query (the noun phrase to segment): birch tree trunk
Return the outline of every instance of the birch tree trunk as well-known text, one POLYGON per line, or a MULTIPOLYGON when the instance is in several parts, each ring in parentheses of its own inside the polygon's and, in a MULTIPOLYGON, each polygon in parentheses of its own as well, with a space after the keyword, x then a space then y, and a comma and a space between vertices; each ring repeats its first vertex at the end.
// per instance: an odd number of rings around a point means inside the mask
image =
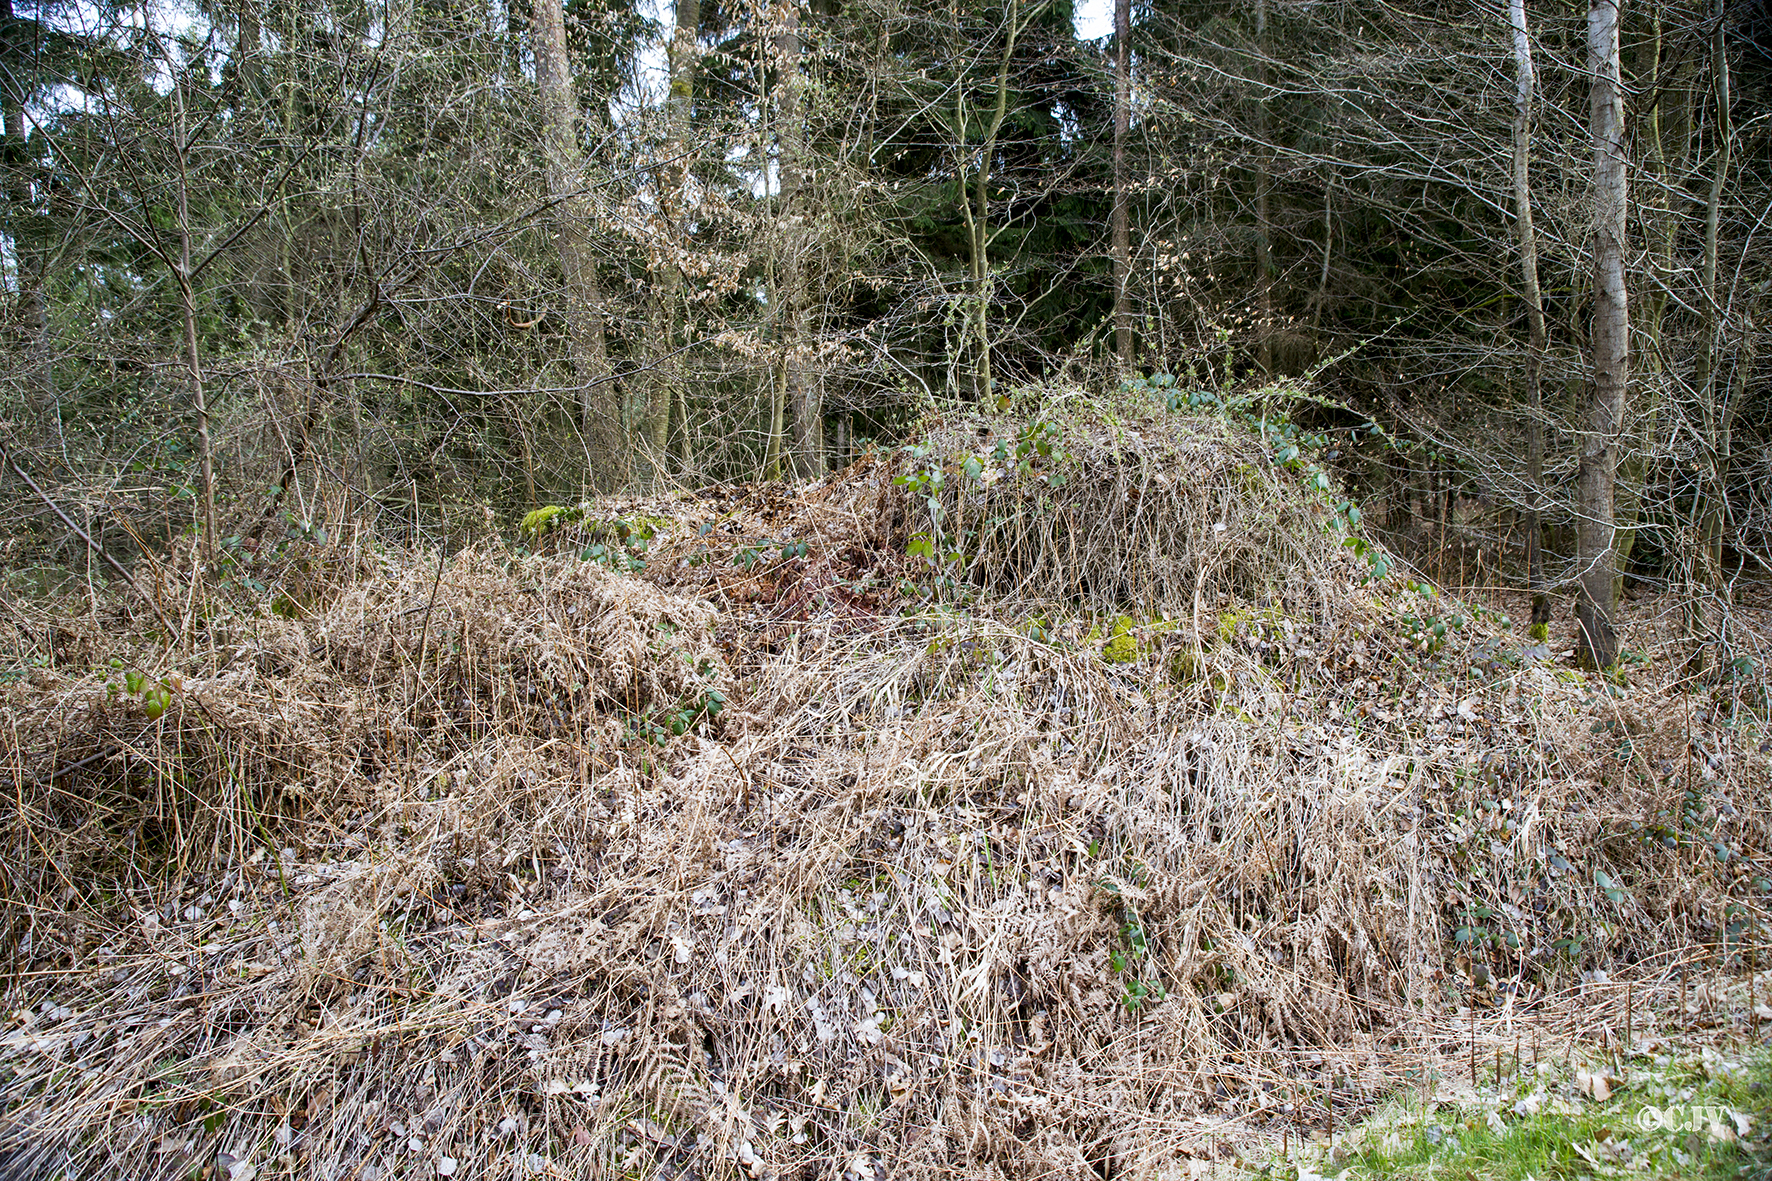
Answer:
POLYGON ((1547 335, 1538 270, 1538 249, 1533 217, 1530 181, 1530 156, 1536 80, 1523 0, 1510 0, 1509 13, 1517 80, 1513 134, 1512 174, 1521 260, 1522 290, 1527 315, 1529 336, 1524 371, 1528 407, 1527 474, 1529 505, 1524 518, 1527 541, 1527 585, 1532 595, 1531 624, 1548 625, 1550 618, 1549 598, 1544 589, 1541 546, 1542 532, 1540 501, 1543 486, 1544 438, 1541 375, 1547 335))
POLYGON ((1624 256, 1628 193, 1620 54, 1620 0, 1590 0, 1588 15, 1588 63, 1591 81, 1594 217, 1593 237, 1594 307, 1591 335, 1594 379, 1579 453, 1577 552, 1580 588, 1576 610, 1581 661, 1590 668, 1607 669, 1617 661, 1618 645, 1614 619, 1616 605, 1615 492, 1619 441, 1629 376, 1628 336, 1629 322, 1624 256))
POLYGON ((544 108, 546 173, 549 195, 554 201, 553 226, 564 279, 569 356, 578 388, 578 405, 592 483, 604 489, 621 485, 628 476, 619 398, 609 371, 604 319, 595 256, 590 245, 592 206, 584 188, 583 161, 579 141, 580 114, 566 40, 562 0, 538 0, 534 6, 536 73, 544 108))

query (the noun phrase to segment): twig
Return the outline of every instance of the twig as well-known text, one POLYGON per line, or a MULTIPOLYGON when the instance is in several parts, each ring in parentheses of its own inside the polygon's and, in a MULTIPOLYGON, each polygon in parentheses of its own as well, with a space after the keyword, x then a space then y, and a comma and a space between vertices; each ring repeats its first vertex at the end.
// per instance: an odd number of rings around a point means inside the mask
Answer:
POLYGON ((415 726, 424 673, 428 644, 428 633, 446 558, 445 547, 439 543, 439 555, 432 588, 425 609, 414 682, 413 697, 409 712, 409 720, 415 726))
POLYGON ((4 459, 6 466, 26 484, 64 524, 80 538, 92 552, 118 573, 120 577, 149 603, 165 630, 169 641, 177 634, 157 603, 136 584, 131 572, 103 548, 77 523, 72 519, 52 497, 39 486, 17 461, 12 451, 8 449, 4 439, 0 439, 0 458, 4 459))

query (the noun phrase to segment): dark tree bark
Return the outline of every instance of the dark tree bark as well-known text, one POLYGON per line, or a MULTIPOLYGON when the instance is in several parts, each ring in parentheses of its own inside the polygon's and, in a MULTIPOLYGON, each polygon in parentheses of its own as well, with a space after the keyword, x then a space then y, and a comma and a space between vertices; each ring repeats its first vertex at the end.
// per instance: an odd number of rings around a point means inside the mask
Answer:
POLYGON ((4 192, 9 209, 6 223, 14 254, 18 287, 18 321, 15 332, 25 364, 21 377, 27 405, 34 419, 45 420, 55 412, 56 399, 44 289, 43 255, 28 228, 33 218, 33 191, 24 116, 26 96, 21 76, 32 51, 19 41, 12 0, 0 0, 0 71, 0 109, 3 113, 4 142, 0 165, 4 170, 4 192))
POLYGON ((1257 0, 1255 36, 1256 56, 1253 73, 1258 86, 1256 114, 1257 143, 1255 264, 1259 297, 1258 360, 1264 376, 1273 372, 1274 288, 1270 194, 1272 185, 1271 136, 1267 103, 1268 45, 1267 32, 1268 10, 1267 0, 1257 0))

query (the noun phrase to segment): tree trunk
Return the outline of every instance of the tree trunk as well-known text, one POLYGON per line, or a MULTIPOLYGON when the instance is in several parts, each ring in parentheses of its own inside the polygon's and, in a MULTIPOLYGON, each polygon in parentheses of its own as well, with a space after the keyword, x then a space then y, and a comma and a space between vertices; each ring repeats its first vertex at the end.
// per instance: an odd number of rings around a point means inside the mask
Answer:
POLYGON ((1318 335, 1321 326, 1322 314, 1328 300, 1334 238, 1334 197, 1335 181, 1332 173, 1325 184, 1324 206, 1323 210, 1324 242, 1317 289, 1311 301, 1313 306, 1312 329, 1314 349, 1321 354, 1323 342, 1318 335))
POLYGON ((578 404, 592 484, 604 488, 618 487, 628 476, 618 394, 611 380, 596 260, 590 245, 591 205, 585 193, 579 134, 580 116, 566 40, 562 0, 536 0, 534 41, 537 79, 543 103, 548 194, 555 202, 553 220, 565 287, 565 315, 569 355, 578 391, 578 404))
POLYGON ((1711 51, 1712 81, 1715 108, 1713 169, 1705 212, 1702 297, 1700 305, 1700 349, 1694 381, 1700 408, 1705 459, 1700 475, 1699 558, 1702 581, 1713 593, 1724 590, 1721 559, 1722 527, 1734 399, 1718 399, 1716 374, 1720 340, 1721 310, 1717 289, 1718 239, 1723 193, 1731 161, 1732 143, 1731 88, 1723 14, 1724 0, 1718 0, 1711 51))
POLYGON ((1529 338, 1524 370, 1529 415, 1527 449, 1527 509, 1524 516, 1527 546, 1526 582, 1532 596, 1531 622, 1534 627, 1550 623, 1550 607, 1543 581, 1541 499, 1543 495, 1544 439, 1541 374, 1547 336, 1538 271, 1538 254, 1530 187, 1530 156, 1535 75, 1523 0, 1510 0, 1509 9, 1517 79, 1513 141, 1513 185, 1521 256, 1522 288, 1528 322, 1529 338))
POLYGON ((822 404, 819 388, 809 364, 811 353, 807 253, 810 248, 805 96, 801 62, 802 48, 797 0, 784 0, 775 35, 776 63, 778 73, 777 126, 783 257, 781 292, 785 399, 791 442, 791 472, 800 479, 823 474, 822 404))
POLYGON ((1255 39, 1256 47, 1255 77, 1259 88, 1256 113, 1257 139, 1255 262, 1259 297, 1258 358, 1263 375, 1271 375, 1273 368, 1272 341, 1274 326, 1270 199, 1272 179, 1270 128, 1267 105, 1267 0, 1257 0, 1255 39))
POLYGON ((687 472, 694 460, 694 441, 691 429, 692 425, 686 386, 680 383, 677 390, 677 407, 675 412, 678 428, 678 433, 676 439, 679 471, 687 472))
POLYGON ((764 479, 769 480, 780 480, 784 474, 783 462, 784 416, 786 411, 788 379, 788 362, 784 355, 780 365, 779 372, 771 378, 769 400, 765 408, 767 417, 766 428, 767 438, 764 465, 764 479))
MULTIPOLYGON (((1005 25, 1006 41, 996 78, 994 108, 978 155, 979 164, 969 200, 962 182, 961 203, 968 235, 970 276, 969 320, 975 353, 973 381, 975 399, 982 403, 989 399, 994 384, 988 314, 991 292, 989 250, 991 240, 989 182, 997 140, 1006 117, 1010 69, 1020 32, 1045 6, 1047 0, 1040 0, 1023 19, 1020 0, 1008 0, 1005 25)), ((956 124, 962 161, 968 152, 966 142, 965 79, 956 89, 956 124)), ((959 171, 963 183, 966 174, 963 162, 959 171)))
POLYGON ((1114 325, 1117 355, 1123 369, 1130 369, 1133 358, 1132 326, 1129 307, 1130 239, 1125 147, 1130 125, 1130 0, 1115 0, 1115 88, 1113 165, 1114 200, 1111 225, 1114 281, 1114 325))
POLYGON ((202 536, 201 551, 205 566, 213 562, 216 537, 213 458, 209 414, 200 358, 195 297, 192 275, 188 164, 189 148, 182 79, 175 79, 171 88, 174 146, 177 169, 176 207, 179 256, 174 278, 180 295, 187 374, 197 426, 201 487, 202 536))
POLYGON ((1644 236, 1643 265, 1646 279, 1634 313, 1634 328, 1643 344, 1635 376, 1631 438, 1621 441, 1615 496, 1615 571, 1613 598, 1617 602, 1635 544, 1647 486, 1651 481, 1649 459, 1667 383, 1663 359, 1668 350, 1662 331, 1674 278, 1675 224, 1669 196, 1676 189, 1663 142, 1662 109, 1671 94, 1687 90, 1663 76, 1663 5, 1650 5, 1648 35, 1637 39, 1635 80, 1638 91, 1647 97, 1647 106, 1638 117, 1635 138, 1642 146, 1638 172, 1646 181, 1637 188, 1634 217, 1644 236))
MULTIPOLYGON (((654 245, 658 261, 651 289, 652 361, 643 433, 655 464, 667 454, 673 407, 687 404, 679 347, 681 343, 684 278, 682 260, 688 219, 686 207, 691 176, 690 159, 699 44, 700 0, 676 0, 673 10, 674 29, 668 52, 669 93, 666 102, 667 138, 665 155, 657 174, 660 241, 654 245)), ((687 417, 679 407, 680 428, 687 430, 687 417)))
MULTIPOLYGON (((43 256, 27 227, 34 219, 34 202, 24 120, 25 85, 9 77, 0 82, 0 106, 3 110, 4 143, 0 163, 5 168, 4 189, 10 215, 7 219, 17 274, 19 330, 25 366, 22 376, 23 392, 33 418, 44 422, 55 413, 56 401, 44 289, 43 256)), ((0 51, 9 71, 21 70, 31 51, 15 41, 13 0, 0 0, 0 35, 8 39, 0 51)))
POLYGON ((1628 198, 1619 38, 1621 0, 1590 0, 1588 19, 1588 63, 1590 71, 1595 223, 1593 236, 1594 306, 1592 328, 1593 382, 1579 459, 1577 552, 1580 586, 1577 610, 1581 662, 1591 668, 1608 669, 1617 661, 1618 644, 1614 622, 1616 565, 1614 504, 1619 434, 1623 419, 1629 374, 1628 343, 1629 322, 1624 267, 1627 202, 1628 198))

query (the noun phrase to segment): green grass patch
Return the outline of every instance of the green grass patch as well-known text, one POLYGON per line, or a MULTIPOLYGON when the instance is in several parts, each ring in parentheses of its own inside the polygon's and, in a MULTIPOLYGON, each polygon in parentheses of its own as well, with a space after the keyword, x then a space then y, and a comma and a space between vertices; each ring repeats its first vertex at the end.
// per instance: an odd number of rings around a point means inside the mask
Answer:
POLYGON ((1617 1177, 1717 1181, 1772 1177, 1772 1050, 1762 1046, 1731 1054, 1705 1050, 1637 1058, 1624 1079, 1610 1077, 1596 1089, 1592 1075, 1529 1068, 1510 1081, 1425 1100, 1418 1096, 1397 1098, 1342 1139, 1332 1156, 1272 1170, 1271 1175, 1312 1181, 1316 1178, 1387 1178, 1444 1181, 1533 1181, 1617 1177))

